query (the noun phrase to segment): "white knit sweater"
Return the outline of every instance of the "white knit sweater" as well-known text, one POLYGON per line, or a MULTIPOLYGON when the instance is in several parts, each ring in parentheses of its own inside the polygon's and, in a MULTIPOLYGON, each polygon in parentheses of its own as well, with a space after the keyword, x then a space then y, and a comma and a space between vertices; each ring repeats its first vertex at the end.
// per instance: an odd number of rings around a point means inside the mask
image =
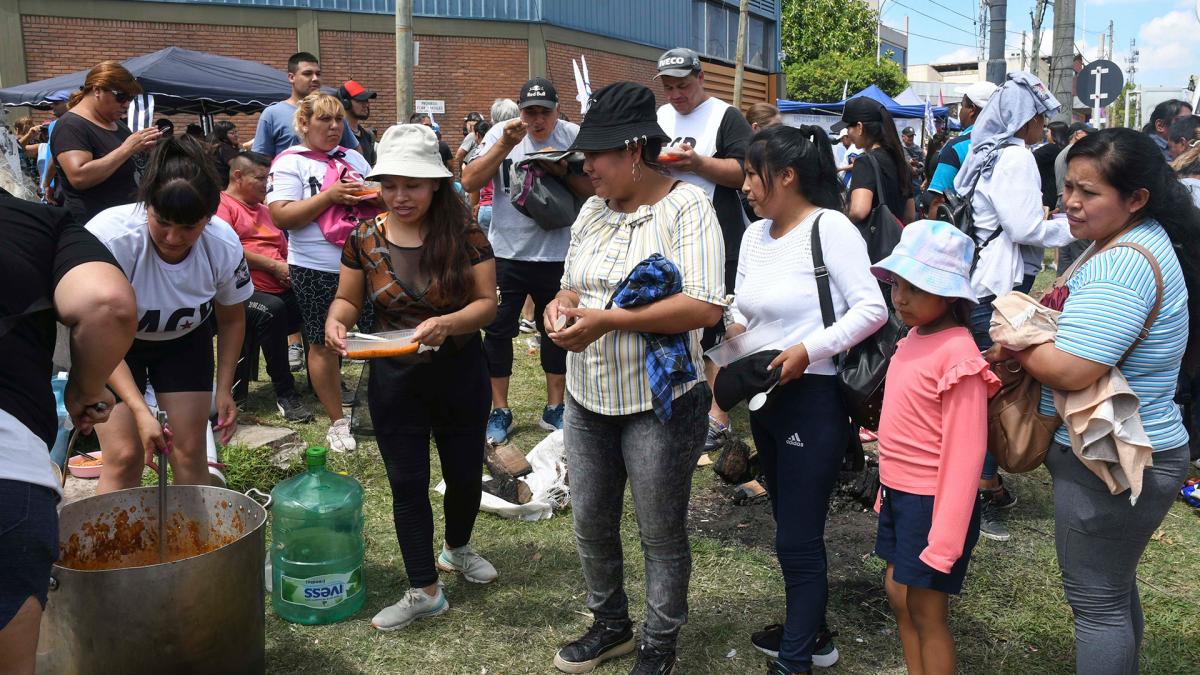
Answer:
POLYGON ((733 311, 735 321, 749 329, 781 319, 785 337, 771 348, 783 350, 803 342, 810 358, 808 373, 828 375, 837 374, 832 358, 873 334, 885 322, 887 311, 878 281, 871 273, 866 245, 856 227, 841 213, 824 209, 812 214, 780 239, 774 239, 769 232, 773 221, 762 219, 749 226, 742 240, 738 264, 733 311), (811 250, 811 234, 816 215, 820 215, 820 233, 824 262, 829 271, 836 322, 826 329, 822 320, 811 250))

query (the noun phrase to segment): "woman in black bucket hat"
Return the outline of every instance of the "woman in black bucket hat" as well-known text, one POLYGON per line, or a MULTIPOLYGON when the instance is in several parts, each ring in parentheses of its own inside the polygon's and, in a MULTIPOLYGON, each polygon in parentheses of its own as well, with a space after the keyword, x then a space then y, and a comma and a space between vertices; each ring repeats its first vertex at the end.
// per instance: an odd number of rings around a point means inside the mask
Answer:
POLYGON ((596 92, 571 151, 584 153, 584 169, 596 190, 574 222, 561 290, 544 312, 550 339, 569 351, 564 438, 570 470, 575 533, 594 622, 584 635, 559 650, 553 663, 565 673, 589 672, 602 661, 633 651, 635 644, 624 585, 620 528, 626 480, 632 489, 646 568, 647 611, 633 673, 673 673, 676 639, 687 617, 687 589, 692 565, 685 524, 692 475, 704 437, 711 393, 704 380, 700 348, 700 330, 719 321, 725 305, 723 240, 715 213, 703 190, 663 175, 658 155, 667 137, 657 123, 655 97, 645 86, 621 81, 596 92))

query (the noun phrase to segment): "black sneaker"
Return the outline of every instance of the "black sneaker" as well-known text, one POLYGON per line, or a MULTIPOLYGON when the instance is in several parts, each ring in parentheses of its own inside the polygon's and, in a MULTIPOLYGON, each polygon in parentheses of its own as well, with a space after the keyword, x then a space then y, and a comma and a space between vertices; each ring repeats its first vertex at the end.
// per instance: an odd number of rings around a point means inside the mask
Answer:
POLYGON ((768 665, 767 675, 811 675, 812 671, 811 669, 803 672, 797 671, 791 671, 781 665, 778 661, 772 660, 769 666, 768 665))
POLYGON ((277 408, 281 416, 286 420, 292 422, 307 422, 313 419, 313 414, 303 403, 301 397, 297 394, 290 395, 277 398, 277 408))
MULTIPOLYGON (((840 656, 833 640, 836 634, 823 626, 817 635, 812 656, 814 666, 825 668, 833 666, 838 660, 840 656)), ((778 658, 784 627, 778 623, 766 627, 762 630, 752 634, 751 641, 755 648, 773 659, 778 658)))
POLYGON ((591 672, 603 661, 621 656, 633 651, 636 645, 632 629, 632 624, 628 621, 617 624, 609 624, 597 619, 584 635, 560 649, 554 658, 554 665, 558 670, 568 673, 584 673, 591 672))
POLYGON ((981 503, 980 528, 980 535, 989 539, 1002 542, 1010 540, 1011 534, 1002 519, 1001 512, 1004 507, 998 505, 993 496, 993 490, 983 490, 978 492, 978 498, 981 503))
POLYGON ((644 643, 639 645, 637 655, 637 660, 629 675, 669 675, 674 672, 677 659, 674 650, 662 650, 644 643))

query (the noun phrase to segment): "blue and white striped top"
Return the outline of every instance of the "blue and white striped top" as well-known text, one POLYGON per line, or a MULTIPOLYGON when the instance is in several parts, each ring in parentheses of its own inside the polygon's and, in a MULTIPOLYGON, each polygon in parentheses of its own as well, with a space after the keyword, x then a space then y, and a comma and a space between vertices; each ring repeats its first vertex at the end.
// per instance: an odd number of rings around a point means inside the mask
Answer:
MULTIPOLYGON (((1138 336, 1155 302, 1156 286, 1152 267, 1142 254, 1128 247, 1117 247, 1100 253, 1079 267, 1067 283, 1070 293, 1059 321, 1055 345, 1062 351, 1098 363, 1116 365, 1138 336)), ((1187 290, 1177 256, 1166 232, 1157 221, 1148 219, 1121 237, 1121 241, 1140 244, 1153 253, 1162 270, 1164 289, 1161 310, 1146 337, 1119 368, 1139 398, 1142 423, 1155 452, 1187 445, 1188 438, 1179 410, 1173 402, 1181 363, 1188 338, 1187 290)), ((1052 414, 1054 409, 1050 388, 1042 387, 1041 413, 1052 414)), ((1055 435, 1056 442, 1071 446, 1064 426, 1055 435)))

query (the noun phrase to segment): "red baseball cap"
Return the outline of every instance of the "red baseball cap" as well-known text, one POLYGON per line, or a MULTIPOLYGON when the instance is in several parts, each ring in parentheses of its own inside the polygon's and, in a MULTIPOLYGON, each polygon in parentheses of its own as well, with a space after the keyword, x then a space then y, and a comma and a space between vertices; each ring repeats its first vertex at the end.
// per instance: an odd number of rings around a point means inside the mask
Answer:
POLYGON ((377 93, 364 87, 360 84, 353 80, 348 80, 339 87, 339 98, 346 100, 352 100, 365 101, 377 97, 377 93))

